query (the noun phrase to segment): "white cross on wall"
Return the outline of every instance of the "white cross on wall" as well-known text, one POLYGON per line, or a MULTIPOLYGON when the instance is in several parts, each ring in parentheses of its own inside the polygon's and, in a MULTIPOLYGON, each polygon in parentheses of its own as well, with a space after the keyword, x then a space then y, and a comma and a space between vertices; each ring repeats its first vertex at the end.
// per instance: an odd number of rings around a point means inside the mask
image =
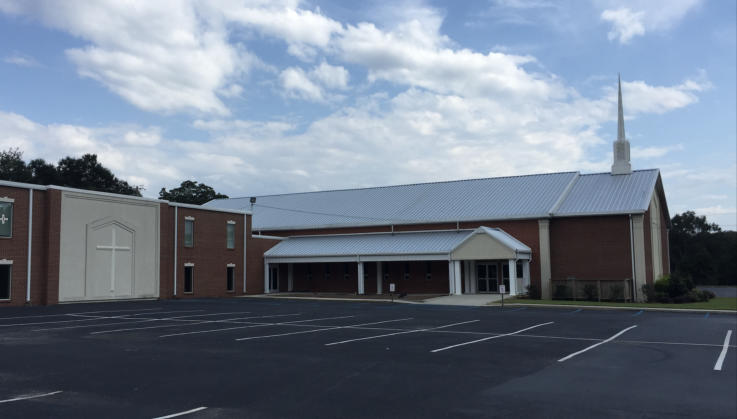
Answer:
POLYGON ((0 217, 0 221, 3 225, 4 224, 9 220, 5 215, 6 214, 2 214, 0 217))
POLYGON ((118 246, 116 243, 116 232, 115 228, 112 228, 112 237, 110 245, 99 245, 95 247, 99 250, 111 250, 111 261, 110 284, 110 292, 114 294, 115 268, 115 257, 116 251, 129 251, 132 249, 127 246, 118 246))

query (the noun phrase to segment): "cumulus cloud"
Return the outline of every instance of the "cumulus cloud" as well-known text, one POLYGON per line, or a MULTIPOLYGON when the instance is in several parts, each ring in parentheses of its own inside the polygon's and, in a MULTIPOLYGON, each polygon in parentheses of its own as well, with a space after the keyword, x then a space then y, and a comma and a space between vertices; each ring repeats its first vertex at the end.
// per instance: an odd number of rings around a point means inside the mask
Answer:
POLYGON ((279 79, 282 87, 287 96, 314 102, 325 102, 343 98, 342 96, 330 94, 326 91, 329 89, 339 89, 343 90, 348 87, 349 73, 343 66, 333 66, 323 62, 308 72, 298 67, 290 67, 280 72, 279 79))
POLYGON ((612 25, 608 35, 609 40, 617 40, 622 44, 627 44, 635 37, 644 35, 648 32, 665 31, 677 24, 690 12, 701 4, 703 0, 640 0, 614 1, 605 0, 597 2, 604 9, 599 17, 612 25))

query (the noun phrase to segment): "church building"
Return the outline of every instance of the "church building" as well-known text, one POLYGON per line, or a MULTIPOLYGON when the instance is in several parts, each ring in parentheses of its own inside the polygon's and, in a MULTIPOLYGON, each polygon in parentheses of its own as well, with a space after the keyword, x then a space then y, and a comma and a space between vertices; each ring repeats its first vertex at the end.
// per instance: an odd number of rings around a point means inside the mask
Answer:
POLYGON ((631 170, 629 141, 625 137, 620 87, 618 131, 611 172, 591 174, 568 172, 213 200, 202 206, 60 187, 0 181, 0 306, 122 299, 220 297, 279 292, 302 292, 459 294, 474 293, 540 294, 544 298, 584 298, 594 292, 598 299, 642 300, 642 286, 669 272, 668 232, 670 219, 659 169, 631 170))

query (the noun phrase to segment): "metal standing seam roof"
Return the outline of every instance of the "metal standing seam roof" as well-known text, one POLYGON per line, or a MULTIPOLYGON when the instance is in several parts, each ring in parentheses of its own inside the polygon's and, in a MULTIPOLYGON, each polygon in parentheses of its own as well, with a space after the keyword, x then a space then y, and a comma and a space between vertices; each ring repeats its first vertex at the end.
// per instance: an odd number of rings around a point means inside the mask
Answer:
POLYGON ((410 255, 430 255, 449 254, 461 244, 475 234, 482 232, 493 237, 511 249, 523 253, 531 252, 530 248, 512 237, 501 229, 482 227, 475 230, 452 230, 392 233, 377 233, 301 236, 293 236, 282 241, 264 253, 264 257, 270 258, 291 257, 369 256, 410 255))
MULTIPOLYGON (((258 196, 253 209, 252 229, 265 231, 382 225, 541 218, 563 216, 628 213, 644 212, 647 208, 659 174, 657 169, 634 171, 628 175, 613 175, 606 173, 581 175, 577 172, 569 172, 403 185, 395 186, 258 196)), ((209 201, 205 206, 232 209, 250 209, 250 197, 209 201)))

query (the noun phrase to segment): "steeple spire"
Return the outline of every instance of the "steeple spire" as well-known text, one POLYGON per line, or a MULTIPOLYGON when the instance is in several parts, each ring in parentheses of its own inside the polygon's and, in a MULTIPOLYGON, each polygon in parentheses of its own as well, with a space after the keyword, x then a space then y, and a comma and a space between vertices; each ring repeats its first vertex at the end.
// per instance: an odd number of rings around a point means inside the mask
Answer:
POLYGON ((630 145, 625 135, 622 98, 621 85, 621 78, 618 73, 618 122, 617 139, 613 144, 613 154, 614 159, 611 172, 614 175, 630 174, 632 171, 630 161, 630 145))

